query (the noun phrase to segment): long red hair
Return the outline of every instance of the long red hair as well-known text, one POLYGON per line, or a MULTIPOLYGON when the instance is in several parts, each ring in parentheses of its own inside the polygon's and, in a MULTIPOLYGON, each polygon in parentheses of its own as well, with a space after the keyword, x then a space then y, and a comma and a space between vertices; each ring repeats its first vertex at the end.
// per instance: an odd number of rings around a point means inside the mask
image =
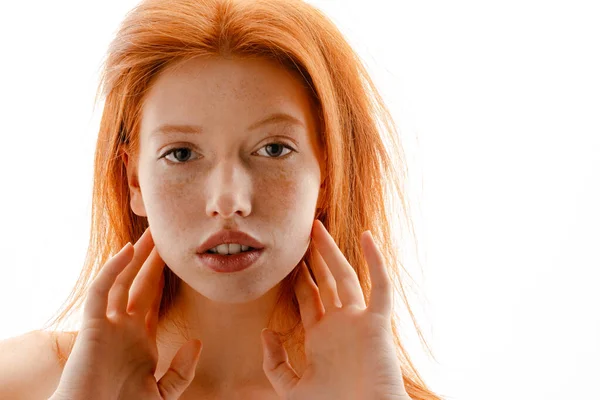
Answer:
MULTIPOLYGON (((54 329, 83 304, 88 287, 109 257, 129 242, 135 243, 148 226, 147 218, 135 215, 131 210, 126 170, 121 158, 123 151, 135 156, 138 146, 139 117, 145 94, 157 75, 173 62, 199 56, 212 57, 266 57, 302 77, 318 115, 320 140, 326 168, 322 206, 315 216, 322 221, 356 272, 368 304, 371 288, 368 265, 363 257, 359 239, 363 231, 370 230, 384 255, 396 293, 400 294, 421 340, 431 354, 408 303, 400 273, 404 271, 391 223, 400 216, 414 238, 414 227, 409 215, 404 186, 407 170, 403 151, 393 119, 362 62, 330 19, 319 10, 300 0, 146 0, 127 14, 108 50, 96 98, 100 95, 105 100, 98 136, 95 155, 90 241, 84 266, 75 287, 51 323, 54 329), (390 199, 398 200, 401 207, 394 207, 390 199)), ((288 347, 291 362, 302 356, 303 330, 293 287, 297 274, 296 269, 284 279, 277 309, 269 325, 278 327, 288 347)), ((407 392, 415 400, 441 399, 422 380, 401 342, 398 327, 399 318, 396 311, 391 321, 407 392)), ((165 286, 160 312, 161 319, 167 318, 181 280, 165 267, 165 286)), ((62 363, 67 359, 54 343, 62 363)), ((308 252, 305 258, 310 270, 312 256, 308 252)))

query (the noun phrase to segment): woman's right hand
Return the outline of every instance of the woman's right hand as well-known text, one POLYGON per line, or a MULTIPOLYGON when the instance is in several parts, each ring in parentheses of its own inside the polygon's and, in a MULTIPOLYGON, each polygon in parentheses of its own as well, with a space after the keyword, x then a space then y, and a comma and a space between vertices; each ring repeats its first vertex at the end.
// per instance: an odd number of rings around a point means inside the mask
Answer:
POLYGON ((107 261, 91 285, 85 305, 82 326, 64 369, 58 386, 51 400, 67 400, 168 399, 178 399, 194 378, 196 365, 201 351, 201 341, 191 340, 181 347, 173 359, 168 371, 157 381, 154 375, 158 360, 156 337, 158 314, 164 283, 163 269, 165 264, 157 252, 148 228, 134 246, 129 243, 107 261))

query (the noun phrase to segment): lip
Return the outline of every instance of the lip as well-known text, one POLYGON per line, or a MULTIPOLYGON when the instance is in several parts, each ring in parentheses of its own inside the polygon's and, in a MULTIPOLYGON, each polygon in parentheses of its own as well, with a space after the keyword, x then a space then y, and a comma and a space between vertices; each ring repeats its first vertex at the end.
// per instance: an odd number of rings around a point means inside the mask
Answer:
POLYGON ((220 230, 208 238, 202 245, 197 248, 196 252, 201 255, 205 253, 210 249, 222 244, 227 244, 236 243, 242 245, 251 247, 258 250, 262 250, 265 246, 263 244, 245 232, 234 230, 220 230))
POLYGON ((207 253, 196 254, 201 262, 201 263, 218 273, 232 273, 241 271, 250 267, 260 258, 264 251, 264 249, 259 250, 254 250, 233 255, 226 255, 207 253))

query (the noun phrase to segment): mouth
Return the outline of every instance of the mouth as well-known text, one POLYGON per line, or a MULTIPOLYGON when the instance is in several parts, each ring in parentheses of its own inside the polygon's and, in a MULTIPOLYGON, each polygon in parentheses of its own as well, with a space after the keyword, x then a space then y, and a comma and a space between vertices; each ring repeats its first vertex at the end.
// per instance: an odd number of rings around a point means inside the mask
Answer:
POLYGON ((198 253, 197 255, 200 262, 214 271, 221 273, 231 273, 241 271, 256 263, 261 257, 264 252, 264 249, 260 249, 248 247, 248 249, 244 251, 240 251, 236 253, 226 254, 214 253, 211 249, 203 253, 198 253))
POLYGON ((255 239, 250 235, 244 232, 235 230, 222 230, 217 232, 204 241, 205 242, 196 249, 197 254, 234 255, 247 252, 251 252, 265 248, 259 240, 255 239))
POLYGON ((226 245, 221 245, 211 249, 207 250, 204 254, 216 254, 226 256, 230 256, 259 250, 261 250, 250 246, 236 245, 228 245, 224 244, 226 245))

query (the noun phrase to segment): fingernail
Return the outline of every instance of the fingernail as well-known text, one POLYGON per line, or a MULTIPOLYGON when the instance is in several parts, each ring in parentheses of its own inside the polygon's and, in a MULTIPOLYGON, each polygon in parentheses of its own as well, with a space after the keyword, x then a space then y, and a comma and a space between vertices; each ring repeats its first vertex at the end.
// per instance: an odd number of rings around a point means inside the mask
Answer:
POLYGON ((272 346, 275 345, 279 345, 280 343, 277 336, 271 331, 266 328, 262 330, 262 332, 267 331, 265 335, 264 335, 267 342, 269 344, 272 346))

